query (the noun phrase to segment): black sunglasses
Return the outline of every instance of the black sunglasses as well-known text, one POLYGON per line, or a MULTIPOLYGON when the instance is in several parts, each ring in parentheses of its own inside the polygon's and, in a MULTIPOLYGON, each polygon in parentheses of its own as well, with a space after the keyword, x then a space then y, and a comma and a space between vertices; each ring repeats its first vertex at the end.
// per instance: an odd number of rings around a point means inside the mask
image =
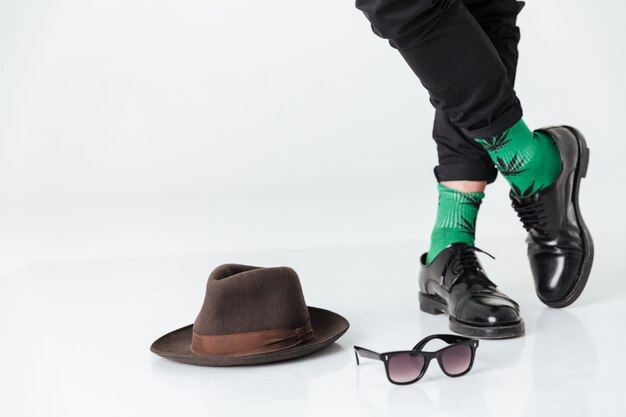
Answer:
POLYGON ((354 346, 357 365, 360 364, 359 355, 365 358, 380 360, 384 362, 388 380, 395 384, 403 385, 417 382, 425 373, 431 359, 436 358, 443 372, 450 377, 456 377, 464 375, 472 368, 476 349, 479 344, 478 340, 456 335, 446 334, 438 334, 429 336, 418 342, 412 350, 406 351, 398 351, 379 353, 360 347, 354 346), (421 351, 427 343, 435 339, 439 339, 451 345, 434 352, 421 351))

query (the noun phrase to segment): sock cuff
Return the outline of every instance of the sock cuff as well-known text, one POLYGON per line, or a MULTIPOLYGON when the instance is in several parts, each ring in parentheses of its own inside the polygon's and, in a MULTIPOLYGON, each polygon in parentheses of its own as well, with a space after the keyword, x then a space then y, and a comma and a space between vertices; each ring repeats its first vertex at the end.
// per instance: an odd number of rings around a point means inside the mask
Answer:
POLYGON ((502 133, 506 132, 511 135, 518 138, 525 137, 532 138, 533 133, 526 124, 523 119, 518 120, 513 126, 502 133))

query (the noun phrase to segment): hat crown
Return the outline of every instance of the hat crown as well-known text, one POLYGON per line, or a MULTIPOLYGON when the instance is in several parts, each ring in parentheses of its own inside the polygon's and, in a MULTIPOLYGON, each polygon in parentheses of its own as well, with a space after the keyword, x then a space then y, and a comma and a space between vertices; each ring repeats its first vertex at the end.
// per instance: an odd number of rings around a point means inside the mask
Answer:
POLYGON ((293 329, 304 326, 309 321, 309 315, 298 276, 292 268, 283 266, 268 268, 236 264, 225 264, 218 267, 210 274, 206 287, 205 299, 193 327, 195 333, 201 335, 225 335, 270 330, 293 329))

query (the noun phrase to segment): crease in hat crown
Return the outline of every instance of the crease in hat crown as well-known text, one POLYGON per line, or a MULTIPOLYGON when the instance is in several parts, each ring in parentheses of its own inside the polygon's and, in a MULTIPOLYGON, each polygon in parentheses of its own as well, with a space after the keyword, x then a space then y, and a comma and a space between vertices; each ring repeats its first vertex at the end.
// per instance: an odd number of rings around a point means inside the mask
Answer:
POLYGON ((284 266, 274 267, 261 267, 237 264, 225 264, 219 266, 212 271, 207 282, 204 302, 193 326, 194 333, 201 335, 224 335, 273 330, 296 329, 306 326, 310 319, 298 275, 292 268, 284 266))

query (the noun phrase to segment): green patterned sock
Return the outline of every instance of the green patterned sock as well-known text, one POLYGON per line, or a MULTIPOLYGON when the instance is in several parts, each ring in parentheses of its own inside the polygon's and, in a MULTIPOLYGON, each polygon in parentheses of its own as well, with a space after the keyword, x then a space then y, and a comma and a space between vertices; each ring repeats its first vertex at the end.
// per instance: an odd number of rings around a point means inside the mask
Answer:
POLYGON ((485 193, 479 192, 465 193, 447 188, 438 183, 439 200, 436 223, 431 235, 431 245, 427 257, 427 263, 429 263, 444 249, 452 243, 465 243, 469 245, 474 245, 475 224, 478 211, 485 193))
POLYGON ((543 133, 530 131, 521 118, 516 124, 502 133, 485 139, 480 138, 474 139, 484 147, 500 172, 504 176, 511 186, 514 194, 518 196, 528 196, 546 188, 555 181, 561 171, 561 156, 555 141, 548 135, 543 133))

